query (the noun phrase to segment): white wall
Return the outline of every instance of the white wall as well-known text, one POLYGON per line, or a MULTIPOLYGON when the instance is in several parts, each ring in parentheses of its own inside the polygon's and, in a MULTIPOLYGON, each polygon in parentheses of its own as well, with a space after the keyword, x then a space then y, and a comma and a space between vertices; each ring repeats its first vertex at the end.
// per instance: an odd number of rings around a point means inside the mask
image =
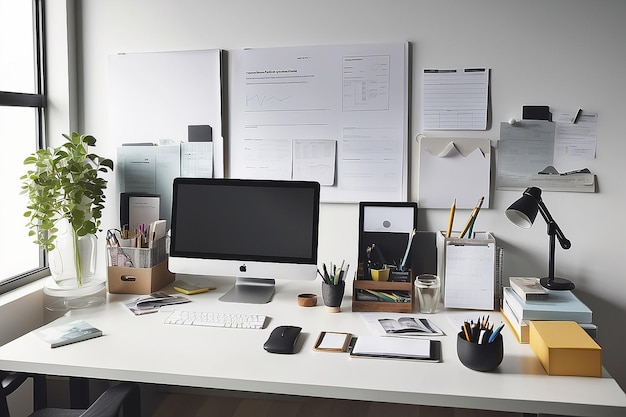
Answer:
MULTIPOLYGON (((319 0, 315 1, 133 0, 77 1, 79 47, 78 60, 82 72, 79 87, 81 129, 99 138, 98 153, 115 156, 115 145, 108 137, 107 106, 107 56, 120 52, 164 51, 219 48, 229 50, 251 47, 408 41, 412 44, 412 94, 410 114, 410 200, 417 199, 417 148, 414 137, 421 131, 421 71, 426 67, 453 67, 479 66, 491 68, 491 97, 492 127, 485 132, 460 132, 461 136, 499 138, 499 122, 520 116, 522 104, 548 104, 555 112, 582 108, 600 115, 597 157, 586 165, 599 177, 599 193, 544 193, 544 200, 572 244, 571 251, 556 250, 556 274, 571 278, 578 286, 576 293, 594 310, 594 319, 600 327, 599 340, 604 350, 605 366, 626 388, 626 363, 622 360, 626 289, 622 263, 626 256, 624 209, 626 202, 623 168, 626 142, 623 138, 626 54, 626 2, 619 0, 588 1, 584 0, 488 0, 460 1, 394 0, 319 0)), ((518 275, 541 276, 547 273, 548 237, 540 220, 532 230, 521 230, 504 219, 503 210, 522 193, 496 191, 492 196, 492 208, 481 211, 476 228, 492 231, 505 249, 504 276, 518 275)), ((322 207, 320 261, 345 260, 357 263, 358 206, 329 204, 322 207)), ((446 228, 447 210, 420 210, 419 229, 433 231, 446 228)), ((115 225, 116 209, 107 210, 104 224, 115 225)), ((440 136, 449 136, 454 132, 436 132, 440 136)), ((111 183, 111 201, 117 191, 111 183)), ((458 211, 459 218, 469 213, 458 211)))

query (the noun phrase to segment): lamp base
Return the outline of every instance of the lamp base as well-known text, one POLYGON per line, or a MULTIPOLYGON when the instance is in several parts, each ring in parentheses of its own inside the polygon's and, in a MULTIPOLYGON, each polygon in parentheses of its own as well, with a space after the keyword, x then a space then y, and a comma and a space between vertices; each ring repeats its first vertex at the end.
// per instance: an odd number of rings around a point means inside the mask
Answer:
POLYGON ((573 282, 564 278, 560 278, 556 277, 552 278, 546 277, 540 279, 540 284, 545 288, 552 290, 572 290, 576 288, 573 282))

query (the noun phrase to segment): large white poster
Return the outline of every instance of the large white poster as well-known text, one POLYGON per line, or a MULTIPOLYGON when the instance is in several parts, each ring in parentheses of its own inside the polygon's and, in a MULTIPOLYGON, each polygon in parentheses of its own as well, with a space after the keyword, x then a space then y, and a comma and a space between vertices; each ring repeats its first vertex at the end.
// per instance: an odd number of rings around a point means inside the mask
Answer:
POLYGON ((230 76, 229 95, 231 131, 230 152, 231 178, 295 179, 303 171, 308 172, 308 179, 318 179, 322 185, 321 198, 323 202, 407 201, 408 101, 408 42, 387 44, 287 47, 240 50, 230 53, 230 76), (328 152, 320 152, 318 164, 308 156, 305 167, 299 166, 298 151, 305 141, 336 141, 334 163, 329 163, 328 152))

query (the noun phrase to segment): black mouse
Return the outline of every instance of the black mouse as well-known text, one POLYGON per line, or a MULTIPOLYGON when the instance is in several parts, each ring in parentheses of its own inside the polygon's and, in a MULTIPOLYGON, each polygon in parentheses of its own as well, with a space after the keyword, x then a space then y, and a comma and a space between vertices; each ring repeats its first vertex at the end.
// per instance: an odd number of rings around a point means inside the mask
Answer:
POLYGON ((284 326, 279 326, 273 329, 269 337, 263 346, 266 351, 273 353, 278 353, 289 354, 294 352, 295 346, 299 335, 301 331, 301 327, 296 326, 282 325, 284 326))

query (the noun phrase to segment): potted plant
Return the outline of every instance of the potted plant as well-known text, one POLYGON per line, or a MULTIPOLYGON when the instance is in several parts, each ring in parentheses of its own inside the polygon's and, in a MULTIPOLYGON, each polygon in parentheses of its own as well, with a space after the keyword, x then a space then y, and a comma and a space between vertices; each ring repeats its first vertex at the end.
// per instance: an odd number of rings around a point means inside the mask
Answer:
MULTIPOLYGON (((96 140, 92 135, 81 135, 73 131, 70 136, 62 134, 67 141, 58 147, 38 150, 26 158, 23 163, 29 167, 26 174, 22 176, 22 192, 28 196, 29 201, 24 216, 28 218, 29 235, 35 238, 34 242, 53 254, 59 243, 59 230, 66 224, 70 237, 73 261, 63 260, 64 264, 73 264, 77 287, 83 285, 83 268, 79 240, 83 237, 91 236, 94 241, 96 232, 100 231, 101 217, 104 206, 107 181, 99 175, 113 170, 113 161, 89 152, 89 146, 95 146, 96 140)), ((95 243, 92 248, 95 269, 95 243)), ((51 266, 51 274, 55 274, 51 266)))

